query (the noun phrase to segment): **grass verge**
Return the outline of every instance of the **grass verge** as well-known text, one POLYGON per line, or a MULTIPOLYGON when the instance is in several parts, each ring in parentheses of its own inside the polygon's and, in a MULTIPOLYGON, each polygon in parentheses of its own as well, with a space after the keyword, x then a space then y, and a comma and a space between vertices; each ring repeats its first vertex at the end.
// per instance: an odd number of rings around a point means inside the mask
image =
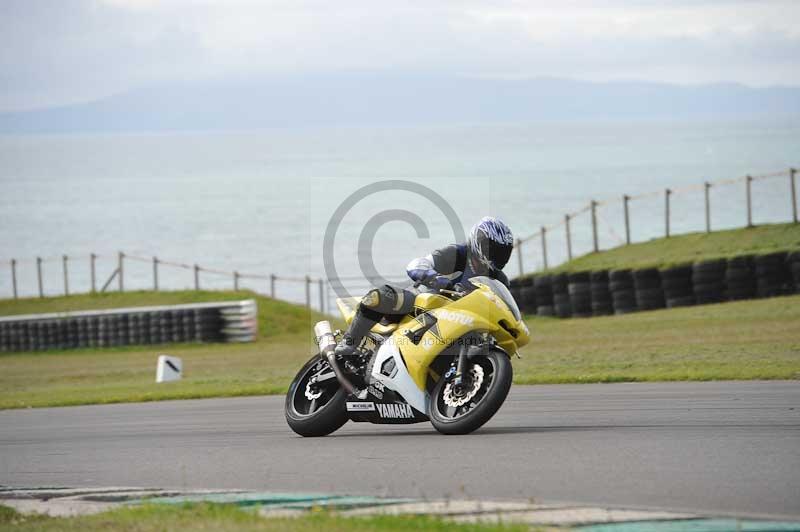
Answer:
POLYGON ((646 242, 617 247, 610 250, 584 255, 551 270, 553 272, 568 272, 617 269, 622 267, 628 268, 664 267, 704 260, 729 257, 747 254, 764 254, 776 251, 795 250, 800 249, 800 224, 783 224, 767 225, 708 233, 693 233, 657 239, 646 242))
POLYGON ((190 504, 179 506, 153 505, 122 508, 94 515, 64 518, 57 518, 38 515, 23 515, 8 507, 0 506, 0 528, 22 532, 74 531, 85 532, 112 530, 117 531, 143 532, 171 530, 216 531, 264 531, 315 532, 322 529, 331 532, 405 531, 420 530, 472 532, 515 531, 529 530, 529 527, 517 526, 458 524, 424 516, 388 516, 345 518, 322 512, 296 518, 263 518, 253 512, 230 505, 202 504, 190 504))
MULTIPOLYGON (((623 316, 568 320, 528 317, 533 342, 522 350, 522 360, 514 360, 516 384, 587 382, 778 379, 800 379, 800 295, 640 313, 623 316)), ((0 354, 0 409, 284 393, 297 370, 315 351, 311 330, 316 317, 296 306, 259 297, 260 340, 250 344, 184 344, 26 353, 0 354), (163 353, 183 357, 185 376, 181 382, 155 384, 156 355, 163 353)), ((49 301, 64 310, 109 303, 105 295, 95 302, 92 296, 76 296, 72 306, 66 297, 22 302, 23 313, 52 311, 49 301)), ((157 296, 157 303, 145 293, 114 295, 113 306, 131 306, 131 296, 151 304, 161 304, 167 298, 195 297, 180 293, 148 294, 157 296)), ((251 293, 226 293, 208 292, 198 297, 252 297, 251 293)), ((13 302, 2 301, 0 308, 9 309, 13 302)))
POLYGON ((768 299, 734 302, 587 319, 529 318, 528 322, 532 332, 532 344, 522 350, 522 360, 515 360, 515 382, 528 384, 582 382, 742 380, 765 379, 800 379, 800 295, 768 299))

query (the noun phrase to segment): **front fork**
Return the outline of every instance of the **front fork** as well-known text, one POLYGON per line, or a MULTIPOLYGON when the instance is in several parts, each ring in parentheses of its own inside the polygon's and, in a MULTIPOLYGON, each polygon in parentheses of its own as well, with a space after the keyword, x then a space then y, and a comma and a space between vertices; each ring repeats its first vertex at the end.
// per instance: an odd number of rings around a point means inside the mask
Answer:
POLYGON ((481 354, 486 348, 485 344, 475 345, 463 344, 460 349, 455 368, 455 374, 453 377, 453 385, 457 387, 462 386, 464 379, 464 375, 467 370, 467 364, 469 360, 481 354))

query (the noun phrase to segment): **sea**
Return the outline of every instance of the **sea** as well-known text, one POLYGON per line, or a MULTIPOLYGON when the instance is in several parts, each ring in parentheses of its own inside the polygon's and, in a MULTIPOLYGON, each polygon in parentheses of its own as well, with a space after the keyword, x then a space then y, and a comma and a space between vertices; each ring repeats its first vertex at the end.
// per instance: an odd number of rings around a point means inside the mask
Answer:
MULTIPOLYGON (((670 189, 670 233, 675 234, 705 230, 705 181, 716 183, 709 190, 712 230, 740 227, 747 223, 745 175, 751 175, 752 217, 755 224, 787 222, 792 216, 788 168, 800 166, 800 119, 764 119, 743 121, 707 122, 692 121, 557 123, 397 127, 337 127, 251 131, 0 136, 0 298, 12 297, 11 259, 16 261, 17 291, 20 297, 39 295, 36 257, 42 258, 42 290, 47 297, 65 293, 63 256, 67 255, 68 289, 71 293, 91 290, 90 254, 97 254, 95 287, 99 290, 116 270, 119 252, 124 252, 124 286, 127 291, 153 288, 153 258, 184 266, 159 265, 160 289, 193 288, 197 264, 201 289, 232 289, 234 270, 240 274, 239 286, 270 294, 270 275, 276 275, 275 297, 301 302, 306 299, 305 275, 312 279, 308 295, 315 306, 330 304, 332 290, 324 283, 324 303, 319 303, 319 279, 346 278, 333 295, 357 294, 376 281, 400 282, 409 260, 462 238, 481 216, 492 215, 503 218, 524 242, 506 268, 509 277, 544 267, 541 231, 544 226, 549 266, 567 260, 565 215, 570 213, 570 237, 574 257, 594 249, 590 202, 595 201, 598 244, 602 250, 625 244, 623 195, 633 196, 629 203, 630 237, 635 243, 665 235, 666 189, 670 189)), ((106 289, 117 289, 116 278, 106 289)))

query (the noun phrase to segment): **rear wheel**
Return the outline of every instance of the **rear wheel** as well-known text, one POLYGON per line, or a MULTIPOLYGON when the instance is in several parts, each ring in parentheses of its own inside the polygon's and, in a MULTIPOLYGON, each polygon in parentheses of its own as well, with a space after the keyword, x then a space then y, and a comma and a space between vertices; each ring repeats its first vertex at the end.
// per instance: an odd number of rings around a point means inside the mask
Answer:
POLYGON ((454 386, 450 380, 440 379, 434 387, 429 406, 429 417, 434 427, 443 434, 467 434, 481 427, 499 410, 506 398, 510 388, 513 375, 513 370, 509 358, 503 351, 491 350, 468 361, 464 382, 460 387, 454 386))
POLYGON ((291 385, 287 394, 285 404, 285 415, 288 424, 293 431, 302 436, 311 437, 325 436, 337 430, 347 422, 348 418, 346 408, 346 393, 340 386, 328 362, 316 354, 312 359, 308 361, 298 373, 291 385))

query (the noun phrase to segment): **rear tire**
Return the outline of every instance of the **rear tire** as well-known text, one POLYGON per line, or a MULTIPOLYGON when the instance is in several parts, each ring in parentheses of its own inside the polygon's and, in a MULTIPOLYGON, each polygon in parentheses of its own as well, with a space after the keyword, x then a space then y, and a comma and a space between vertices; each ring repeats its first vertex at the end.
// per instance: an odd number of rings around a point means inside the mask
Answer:
POLYGON ((325 400, 323 404, 310 413, 308 412, 311 401, 305 396, 306 388, 309 378, 325 367, 331 368, 319 355, 315 355, 301 369, 293 380, 286 397, 285 406, 285 417, 290 428, 296 433, 305 437, 318 437, 330 434, 337 430, 348 421, 346 406, 346 393, 336 381, 330 382, 321 389, 322 394, 318 400, 325 400))
POLYGON ((471 359, 467 366, 471 368, 476 364, 481 366, 484 371, 485 380, 481 388, 476 395, 485 392, 474 403, 465 413, 447 415, 447 407, 443 401, 443 396, 447 382, 442 378, 437 382, 432 393, 428 411, 428 415, 432 424, 440 433, 450 435, 467 434, 476 430, 486 423, 500 408, 504 402, 509 392, 513 376, 513 370, 510 359, 506 353, 493 349, 487 353, 471 359))

